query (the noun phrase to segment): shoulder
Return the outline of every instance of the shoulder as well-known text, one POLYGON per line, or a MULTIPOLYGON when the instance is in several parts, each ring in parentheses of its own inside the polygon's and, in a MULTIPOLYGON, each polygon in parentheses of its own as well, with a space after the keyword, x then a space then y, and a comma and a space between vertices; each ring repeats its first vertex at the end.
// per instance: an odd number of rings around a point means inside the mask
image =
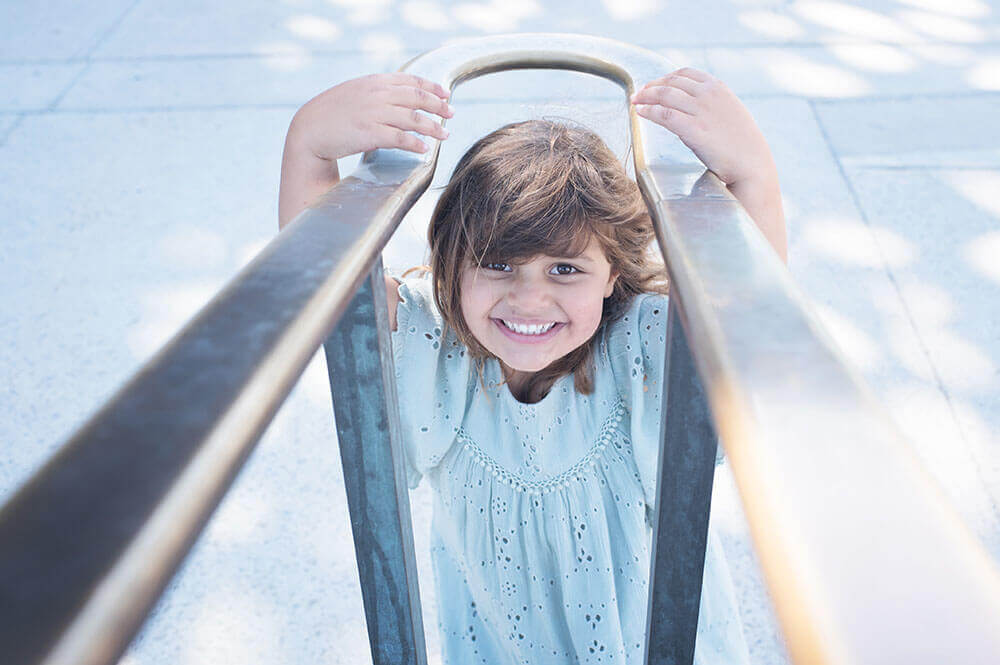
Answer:
POLYGON ((642 293, 635 296, 621 312, 618 316, 606 323, 605 328, 605 337, 609 344, 618 344, 633 342, 632 336, 646 338, 657 329, 662 330, 656 335, 663 335, 666 323, 669 301, 667 294, 653 293, 642 293))
POLYGON ((419 277, 399 278, 386 277, 387 302, 390 312, 390 321, 395 324, 392 330, 397 330, 400 326, 418 324, 438 324, 440 319, 434 301, 431 275, 427 273, 419 277))
POLYGON ((602 347, 606 359, 618 388, 627 403, 633 401, 628 397, 634 392, 647 393, 650 381, 658 383, 658 378, 662 374, 666 334, 667 315, 669 302, 667 295, 656 293, 643 293, 635 296, 621 314, 606 325, 602 347))
POLYGON ((401 279, 396 290, 397 303, 396 310, 396 326, 392 333, 394 354, 397 368, 422 362, 464 366, 468 355, 453 329, 446 325, 443 317, 435 304, 432 279, 429 273, 419 277, 401 279))

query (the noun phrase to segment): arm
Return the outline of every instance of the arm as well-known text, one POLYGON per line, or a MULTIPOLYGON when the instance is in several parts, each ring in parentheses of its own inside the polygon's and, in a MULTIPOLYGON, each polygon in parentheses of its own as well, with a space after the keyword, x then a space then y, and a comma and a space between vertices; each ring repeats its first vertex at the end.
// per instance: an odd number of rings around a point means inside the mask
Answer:
POLYGON ((396 317, 398 304, 400 300, 398 290, 400 283, 390 276, 385 276, 386 292, 386 297, 388 313, 390 325, 390 330, 395 331, 397 328, 397 319, 396 317))
POLYGON ((781 195, 776 172, 772 175, 764 175, 756 179, 742 181, 726 186, 729 190, 741 203, 783 262, 788 265, 786 227, 781 195))
POLYGON ((682 68, 662 78, 649 82, 632 96, 638 114, 663 126, 678 136, 710 170, 714 172, 743 206, 781 259, 787 264, 786 228, 776 167, 767 143, 748 110, 724 83, 704 72, 691 68, 682 68))
POLYGON ((298 214, 340 180, 336 158, 326 159, 316 156, 309 147, 304 136, 303 122, 297 112, 288 130, 283 153, 279 191, 279 231, 298 214))
POLYGON ((409 74, 394 73, 372 75, 346 81, 316 96, 297 111, 288 130, 283 154, 279 192, 279 230, 339 181, 337 158, 377 148, 398 148, 419 153, 427 151, 426 143, 407 132, 414 131, 426 136, 443 140, 449 135, 438 121, 419 112, 426 111, 447 119, 453 115, 447 102, 448 92, 440 85, 409 74))

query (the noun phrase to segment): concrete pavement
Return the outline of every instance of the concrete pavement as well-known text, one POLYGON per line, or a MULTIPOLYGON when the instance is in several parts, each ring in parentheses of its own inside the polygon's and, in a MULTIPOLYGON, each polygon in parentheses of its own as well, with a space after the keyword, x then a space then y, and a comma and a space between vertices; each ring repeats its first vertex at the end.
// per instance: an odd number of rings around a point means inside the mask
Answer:
MULTIPOLYGON (((296 108, 329 85, 365 73, 395 69, 413 55, 453 37, 517 31, 582 32, 631 41, 718 76, 744 99, 771 144, 779 169, 788 221, 790 270, 832 336, 910 438, 918 454, 994 559, 1000 560, 1000 163, 1000 3, 977 0, 884 0, 863 2, 740 0, 687 3, 646 0, 567 3, 320 0, 210 4, 161 0, 102 0, 84 5, 60 0, 48 3, 7 2, 0 7, 0 423, 0 499, 4 499, 276 233, 278 172, 285 130, 296 108)), ((315 358, 125 658, 122 663, 367 662, 368 646, 323 360, 315 358)), ((567 73, 524 72, 483 78, 460 88, 436 184, 443 182, 466 145, 503 122, 538 114, 569 116, 599 126, 616 152, 624 153, 623 102, 610 84, 567 73)), ((713 509, 721 520, 754 663, 786 663, 728 469, 719 471, 713 509)), ((434 663, 437 640, 427 534, 431 500, 426 483, 412 494, 427 638, 434 663)), ((401 269, 420 260, 429 197, 418 204, 386 251, 386 265, 401 269)))

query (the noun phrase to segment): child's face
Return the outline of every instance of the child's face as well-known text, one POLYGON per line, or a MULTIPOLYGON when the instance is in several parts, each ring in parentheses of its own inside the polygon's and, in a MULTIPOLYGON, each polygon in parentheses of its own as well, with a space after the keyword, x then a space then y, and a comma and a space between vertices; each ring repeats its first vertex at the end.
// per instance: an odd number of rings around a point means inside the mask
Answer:
POLYGON ((611 266, 596 240, 592 239, 585 251, 576 258, 563 258, 540 255, 523 264, 486 263, 480 268, 468 264, 461 275, 460 288, 462 313, 469 330, 482 345, 511 369, 523 372, 537 372, 582 345, 593 335, 601 321, 604 298, 610 296, 617 276, 612 274, 611 266))

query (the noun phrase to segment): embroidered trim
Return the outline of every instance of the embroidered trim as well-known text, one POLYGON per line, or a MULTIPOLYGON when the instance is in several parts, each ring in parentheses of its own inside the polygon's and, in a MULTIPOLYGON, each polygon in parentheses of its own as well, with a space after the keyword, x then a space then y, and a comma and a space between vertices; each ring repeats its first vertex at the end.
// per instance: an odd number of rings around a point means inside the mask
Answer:
MULTIPOLYGON (((509 484, 516 489, 533 494, 543 494, 568 487, 571 480, 580 480, 579 474, 588 466, 596 467, 597 463, 596 459, 613 440, 617 427, 627 410, 619 397, 612 407, 609 415, 603 424, 595 445, 571 468, 553 477, 543 481, 526 480, 508 471, 478 446, 462 428, 458 430, 456 437, 466 450, 471 452, 475 459, 502 484, 509 484)), ((616 442, 615 446, 621 448, 620 444, 616 442)))

